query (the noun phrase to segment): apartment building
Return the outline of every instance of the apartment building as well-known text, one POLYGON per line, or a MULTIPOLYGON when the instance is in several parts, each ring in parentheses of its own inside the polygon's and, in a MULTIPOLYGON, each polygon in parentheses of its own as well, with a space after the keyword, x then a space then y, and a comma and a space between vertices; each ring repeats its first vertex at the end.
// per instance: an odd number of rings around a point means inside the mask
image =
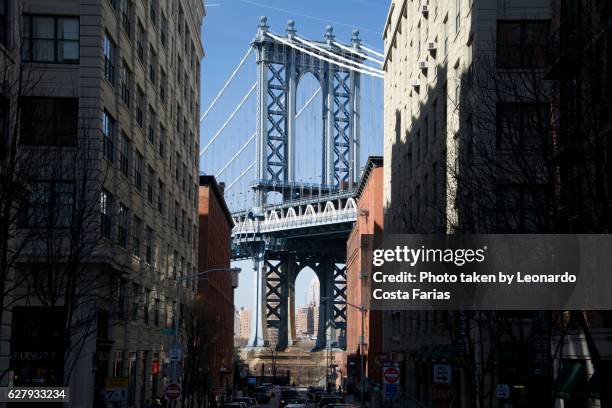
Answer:
POLYGON ((204 56, 199 33, 205 12, 203 2, 195 0, 59 0, 1 1, 0 26, 4 47, 16 57, 12 60, 5 59, 3 69, 11 71, 22 86, 10 88, 9 102, 17 112, 8 133, 8 141, 16 141, 16 157, 31 164, 21 186, 25 196, 21 221, 10 227, 18 231, 11 244, 21 252, 11 271, 11 282, 20 282, 11 295, 12 305, 4 311, 13 339, 1 350, 14 385, 70 385, 72 407, 106 407, 101 394, 109 378, 125 378, 128 385, 126 407, 140 407, 161 395, 165 384, 177 302, 181 311, 196 294, 196 281, 184 278, 197 270, 200 59, 204 56), (176 299, 176 285, 183 285, 184 298, 176 299))
MULTIPOLYGON (((554 194, 552 178, 554 172, 547 159, 550 152, 550 88, 545 82, 546 48, 551 16, 549 1, 398 0, 391 2, 383 34, 385 44, 384 179, 385 233, 454 233, 551 232, 550 199, 554 194)), ((436 389, 450 389, 455 407, 488 406, 533 406, 548 400, 550 393, 550 351, 541 340, 538 324, 551 317, 542 311, 521 314, 472 311, 397 311, 383 313, 383 349, 401 368, 401 398, 429 405, 444 403, 436 389), (451 373, 444 386, 433 382, 433 370, 436 365, 445 365, 451 373), (490 327, 505 327, 508 333, 494 336, 484 331, 484 322, 490 327), (509 387, 510 398, 497 397, 497 383, 509 387), (539 357, 526 363, 521 355, 539 357), (534 360, 542 361, 546 368, 535 367, 534 360), (491 361, 495 364, 488 369, 484 361, 491 361)))
POLYGON ((372 267, 368 260, 374 247, 381 243, 383 228, 383 159, 379 156, 370 156, 363 171, 356 195, 358 212, 359 216, 347 242, 347 300, 350 304, 347 309, 347 340, 346 357, 342 363, 342 372, 346 373, 345 388, 348 392, 360 392, 361 378, 361 358, 363 355, 365 380, 380 384, 382 383, 382 367, 380 360, 382 349, 382 340, 381 311, 371 309, 370 300, 372 267), (364 313, 358 308, 365 308, 364 313), (360 344, 363 335, 363 346, 360 344))
MULTIPOLYGON (((231 390, 233 377, 233 344, 234 332, 232 315, 234 311, 234 290, 238 285, 238 273, 226 271, 210 272, 200 278, 198 288, 198 296, 206 309, 214 319, 210 320, 209 328, 215 335, 211 337, 214 341, 209 347, 207 356, 211 387, 222 387, 231 390)), ((217 182, 214 176, 200 175, 199 180, 199 232, 198 271, 202 272, 221 268, 229 269, 230 265, 231 245, 231 230, 234 223, 223 196, 224 185, 217 182)))

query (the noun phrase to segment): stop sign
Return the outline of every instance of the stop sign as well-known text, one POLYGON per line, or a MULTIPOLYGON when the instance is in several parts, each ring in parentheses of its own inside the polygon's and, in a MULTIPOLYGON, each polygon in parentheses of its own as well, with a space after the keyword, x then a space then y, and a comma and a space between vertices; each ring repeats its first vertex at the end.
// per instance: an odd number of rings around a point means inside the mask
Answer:
POLYGON ((181 388, 180 384, 172 383, 167 385, 164 392, 166 399, 171 400, 176 400, 180 398, 181 394, 181 388))
POLYGON ((452 388, 449 384, 441 383, 433 383, 432 386, 432 400, 445 403, 453 401, 454 395, 452 388))
POLYGON ((400 373, 398 369, 394 367, 385 367, 383 373, 384 382, 388 384, 394 384, 398 382, 400 378, 400 373))

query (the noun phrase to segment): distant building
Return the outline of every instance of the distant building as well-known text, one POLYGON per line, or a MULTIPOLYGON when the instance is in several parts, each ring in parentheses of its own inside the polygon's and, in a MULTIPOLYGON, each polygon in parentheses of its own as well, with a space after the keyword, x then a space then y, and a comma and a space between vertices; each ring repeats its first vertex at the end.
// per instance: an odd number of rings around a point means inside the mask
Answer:
MULTIPOLYGON (((215 343, 210 347, 209 368, 211 375, 212 387, 231 387, 233 376, 231 372, 233 368, 234 308, 234 278, 230 272, 212 272, 200 278, 198 288, 198 297, 205 302, 210 311, 210 315, 215 317, 210 330, 216 334, 215 343)), ((213 176, 199 176, 199 217, 198 256, 198 271, 205 271, 220 268, 230 268, 230 240, 233 220, 223 197, 223 185, 217 183, 213 176)))
POLYGON ((248 341, 250 333, 251 321, 251 310, 242 307, 235 312, 235 336, 237 340, 244 340, 248 341))
POLYGON ((306 304, 311 305, 311 304, 315 305, 319 305, 320 285, 318 277, 314 275, 309 284, 307 293, 306 304))
POLYGON ((298 338, 307 336, 311 334, 312 322, 312 309, 310 305, 306 305, 298 308, 295 320, 296 334, 298 338))

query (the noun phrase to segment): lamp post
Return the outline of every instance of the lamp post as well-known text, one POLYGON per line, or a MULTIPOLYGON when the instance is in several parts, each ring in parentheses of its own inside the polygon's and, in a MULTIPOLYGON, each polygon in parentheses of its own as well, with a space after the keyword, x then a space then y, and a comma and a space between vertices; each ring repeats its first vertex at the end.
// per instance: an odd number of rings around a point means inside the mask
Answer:
MULTIPOLYGON (((176 280, 176 295, 175 318, 174 325, 173 348, 179 347, 179 333, 180 311, 180 294, 182 285, 185 280, 198 279, 207 274, 213 272, 221 272, 240 273, 241 268, 214 268, 181 277, 176 280)), ((175 359, 172 363, 172 383, 176 383, 177 379, 177 368, 178 360, 175 359)))
MULTIPOLYGON (((361 334, 359 343, 360 345, 360 393, 361 391, 360 399, 361 405, 364 406, 364 399, 363 401, 365 390, 365 377, 364 366, 365 326, 365 314, 368 310, 364 307, 355 305, 349 302, 345 301, 345 304, 354 308, 361 312, 361 334)), ((321 300, 326 301, 331 297, 322 297, 321 300)))

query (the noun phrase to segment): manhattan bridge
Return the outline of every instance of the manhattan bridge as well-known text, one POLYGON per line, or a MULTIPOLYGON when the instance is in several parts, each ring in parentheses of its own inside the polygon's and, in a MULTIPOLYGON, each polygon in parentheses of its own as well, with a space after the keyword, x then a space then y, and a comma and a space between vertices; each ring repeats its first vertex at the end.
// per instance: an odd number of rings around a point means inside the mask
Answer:
POLYGON ((320 282, 320 302, 316 351, 327 348, 344 349, 346 342, 346 241, 358 216, 355 202, 362 165, 369 154, 382 154, 382 54, 362 43, 358 31, 354 30, 349 42, 343 43, 336 39, 331 26, 327 27, 322 41, 313 41, 299 35, 292 20, 287 23, 285 35, 275 34, 268 25, 266 17, 261 17, 257 33, 246 53, 201 117, 203 129, 200 156, 203 170, 225 184, 225 198, 236 222, 232 232, 232 260, 251 260, 257 284, 253 289, 255 301, 249 346, 256 348, 269 346, 273 338, 275 350, 283 351, 295 343, 295 279, 300 271, 310 267, 320 282))

